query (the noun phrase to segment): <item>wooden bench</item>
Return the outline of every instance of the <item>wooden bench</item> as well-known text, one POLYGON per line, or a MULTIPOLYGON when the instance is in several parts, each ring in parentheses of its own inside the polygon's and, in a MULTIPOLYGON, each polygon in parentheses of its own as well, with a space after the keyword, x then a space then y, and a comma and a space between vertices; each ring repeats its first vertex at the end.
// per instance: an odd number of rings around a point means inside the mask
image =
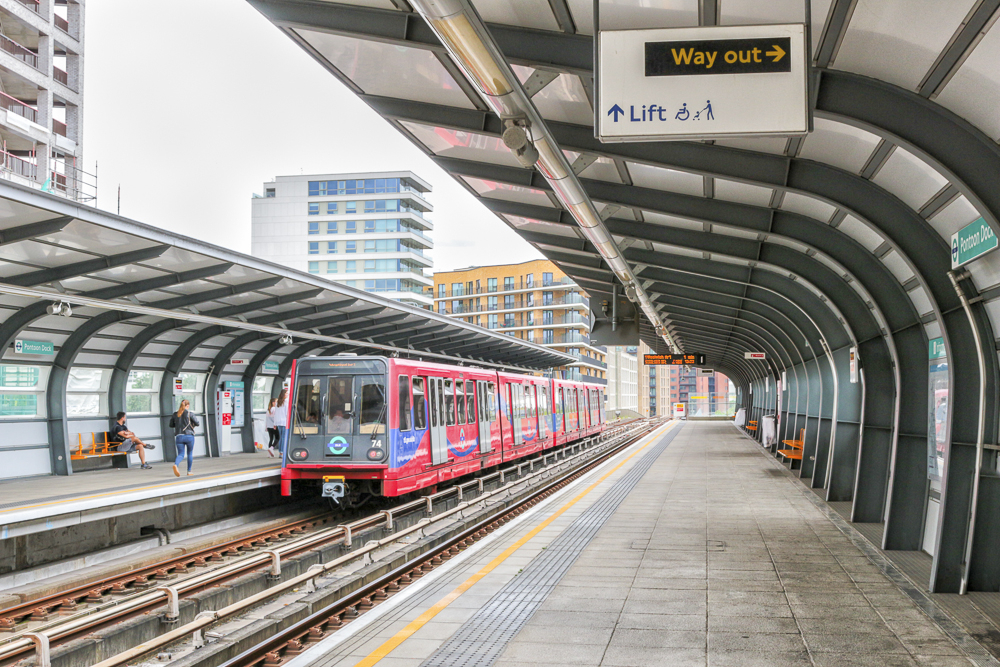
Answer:
POLYGON ((790 448, 788 449, 779 449, 777 453, 787 459, 801 460, 803 458, 804 440, 804 435, 805 429, 801 428, 798 440, 783 440, 782 443, 790 448))
POLYGON ((119 452, 115 449, 119 443, 111 443, 109 440, 110 432, 92 433, 90 443, 84 445, 82 438, 82 433, 78 435, 78 447, 71 451, 71 460, 85 460, 93 458, 118 457, 112 459, 113 467, 128 468, 128 456, 123 452, 119 452))

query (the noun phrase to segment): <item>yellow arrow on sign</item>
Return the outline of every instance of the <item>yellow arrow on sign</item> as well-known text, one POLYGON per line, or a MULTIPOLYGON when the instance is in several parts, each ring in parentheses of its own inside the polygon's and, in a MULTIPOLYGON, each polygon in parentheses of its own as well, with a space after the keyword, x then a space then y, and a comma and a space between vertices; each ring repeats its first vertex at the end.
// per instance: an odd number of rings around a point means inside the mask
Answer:
POLYGON ((776 45, 772 45, 775 50, 766 52, 765 55, 773 57, 773 62, 777 62, 783 58, 786 53, 780 46, 776 45))

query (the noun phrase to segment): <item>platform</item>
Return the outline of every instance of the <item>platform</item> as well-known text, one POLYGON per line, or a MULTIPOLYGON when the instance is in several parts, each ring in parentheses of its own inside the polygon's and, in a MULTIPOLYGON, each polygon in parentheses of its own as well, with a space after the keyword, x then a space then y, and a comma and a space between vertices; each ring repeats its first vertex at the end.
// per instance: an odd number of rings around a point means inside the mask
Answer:
POLYGON ((729 423, 672 422, 598 468, 288 663, 286 667, 435 667, 449 665, 512 667, 542 665, 806 667, 872 665, 948 667, 973 664, 999 664, 924 593, 912 586, 848 524, 729 423))
POLYGON ((0 481, 0 574, 54 562, 76 555, 132 542, 157 531, 166 536, 171 531, 275 506, 282 503, 279 491, 280 467, 277 460, 262 452, 196 460, 193 476, 176 478, 169 463, 154 464, 153 469, 111 469, 64 476, 48 476, 0 481))

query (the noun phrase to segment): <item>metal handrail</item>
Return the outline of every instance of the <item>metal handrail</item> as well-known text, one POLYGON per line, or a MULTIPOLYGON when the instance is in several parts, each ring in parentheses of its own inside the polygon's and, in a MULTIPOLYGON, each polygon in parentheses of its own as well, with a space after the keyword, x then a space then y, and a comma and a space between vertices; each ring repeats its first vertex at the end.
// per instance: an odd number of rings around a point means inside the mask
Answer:
POLYGON ((38 55, 34 52, 11 39, 5 35, 0 34, 0 49, 7 52, 23 62, 38 70, 38 55))
POLYGON ((23 117, 32 122, 37 123, 38 109, 7 94, 0 92, 0 108, 13 112, 23 117))

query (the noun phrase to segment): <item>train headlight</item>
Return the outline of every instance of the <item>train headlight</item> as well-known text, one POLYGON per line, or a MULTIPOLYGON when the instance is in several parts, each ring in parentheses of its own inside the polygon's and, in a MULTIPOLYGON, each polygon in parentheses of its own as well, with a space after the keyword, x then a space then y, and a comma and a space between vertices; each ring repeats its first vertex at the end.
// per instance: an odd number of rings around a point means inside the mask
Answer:
POLYGON ((303 461, 307 459, 309 454, 308 450, 304 448, 298 448, 291 451, 290 458, 295 461, 303 461))
POLYGON ((369 449, 367 453, 367 457, 369 461, 378 461, 382 460, 385 456, 385 451, 380 448, 373 447, 369 449))

